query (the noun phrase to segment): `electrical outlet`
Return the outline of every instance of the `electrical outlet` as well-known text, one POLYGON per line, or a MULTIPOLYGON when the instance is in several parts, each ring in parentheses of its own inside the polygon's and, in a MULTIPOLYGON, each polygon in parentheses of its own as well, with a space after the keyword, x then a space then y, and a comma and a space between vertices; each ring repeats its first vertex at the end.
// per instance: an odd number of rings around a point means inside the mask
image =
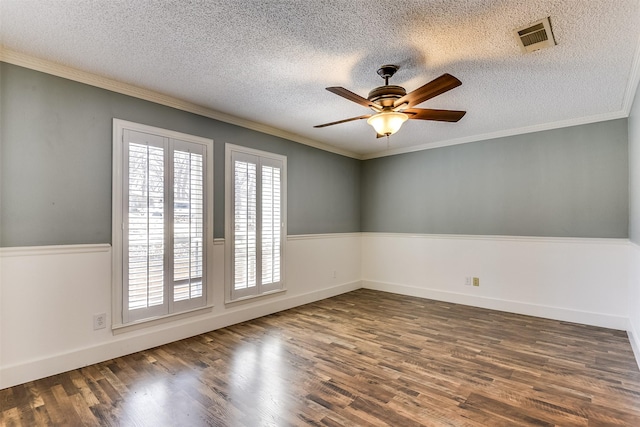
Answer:
POLYGON ((466 277, 465 280, 465 285, 467 286, 471 286, 472 284, 472 277, 466 277))
POLYGON ((102 313, 98 314, 93 315, 93 329, 96 330, 102 329, 106 328, 106 313, 102 313))
POLYGON ((334 279, 337 278, 337 273, 335 269, 333 272, 333 277, 334 279))
POLYGON ((473 277, 473 286, 480 286, 480 279, 477 277, 473 277))

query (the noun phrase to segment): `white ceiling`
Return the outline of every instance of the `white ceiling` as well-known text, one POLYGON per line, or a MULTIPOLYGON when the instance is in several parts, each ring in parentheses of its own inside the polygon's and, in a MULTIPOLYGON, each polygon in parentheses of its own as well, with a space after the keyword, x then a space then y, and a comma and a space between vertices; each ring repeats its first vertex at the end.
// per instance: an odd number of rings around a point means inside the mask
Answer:
POLYGON ((154 91, 278 130, 295 140, 321 143, 363 158, 397 152, 626 116, 637 84, 640 0, 427 0, 423 1, 325 0, 218 0, 214 1, 84 0, 0 0, 0 42, 4 48, 154 91), (427 108, 467 110, 466 116, 457 124, 412 120, 388 140, 375 138, 374 130, 362 120, 316 130, 314 125, 369 113, 367 109, 324 90, 329 86, 342 86, 366 98, 371 89, 384 83, 375 70, 388 62, 402 67, 390 82, 412 90, 446 72, 458 77, 463 85, 418 106, 427 108), (522 54, 512 30, 550 15, 557 46, 529 54, 522 54))

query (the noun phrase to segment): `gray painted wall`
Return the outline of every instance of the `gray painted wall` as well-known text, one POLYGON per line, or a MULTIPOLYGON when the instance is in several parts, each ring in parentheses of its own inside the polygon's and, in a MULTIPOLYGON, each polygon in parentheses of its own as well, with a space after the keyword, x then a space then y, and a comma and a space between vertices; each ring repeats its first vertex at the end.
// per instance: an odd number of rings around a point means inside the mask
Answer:
MULTIPOLYGON (((156 104, 0 62, 0 247, 111 242, 111 138, 113 117, 214 139, 215 146, 214 237, 224 237, 224 142, 280 153, 288 157, 288 234, 333 233, 367 231, 421 233, 591 237, 626 237, 628 233, 629 205, 627 121, 623 119, 472 143, 370 160, 362 162, 275 137, 156 104)), ((632 186, 632 230, 640 230, 639 190, 632 186)), ((633 144, 639 145, 637 129, 630 136, 633 144)), ((632 239, 640 243, 640 232, 632 231, 632 239)))
POLYGON ((440 148, 364 161, 362 173, 362 230, 368 232, 397 232, 416 233, 624 238, 628 233, 628 144, 626 119, 609 121, 440 148))
POLYGON ((111 243, 111 219, 112 119, 117 118, 214 139, 214 237, 224 237, 224 143, 230 143, 286 155, 288 159, 288 234, 356 232, 360 230, 360 161, 319 150, 283 139, 149 102, 5 63, 0 63, 0 247, 105 243, 111 243))
POLYGON ((629 203, 630 207, 629 212, 629 237, 632 242, 640 245, 640 86, 638 86, 628 121, 629 143, 629 203))

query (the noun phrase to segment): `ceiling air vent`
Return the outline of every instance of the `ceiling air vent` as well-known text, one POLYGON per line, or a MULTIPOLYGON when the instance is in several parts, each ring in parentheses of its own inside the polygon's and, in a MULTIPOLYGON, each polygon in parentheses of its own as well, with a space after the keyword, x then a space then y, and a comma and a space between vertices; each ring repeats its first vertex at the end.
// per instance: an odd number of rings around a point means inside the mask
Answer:
POLYGON ((549 17, 547 17, 523 28, 516 29, 515 33, 521 48, 524 53, 530 52, 544 48, 554 46, 556 43, 551 28, 549 17))

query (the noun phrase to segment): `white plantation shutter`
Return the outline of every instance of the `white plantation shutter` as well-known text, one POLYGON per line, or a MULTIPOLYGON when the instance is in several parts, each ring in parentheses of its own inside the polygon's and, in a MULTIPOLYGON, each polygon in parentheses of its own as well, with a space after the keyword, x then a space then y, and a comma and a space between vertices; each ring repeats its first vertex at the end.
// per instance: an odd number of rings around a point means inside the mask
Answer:
POLYGON ((234 290, 251 288, 256 286, 257 264, 257 202, 256 198, 257 192, 257 165, 253 162, 234 159, 234 166, 234 240, 233 252, 234 258, 234 290))
POLYGON ((122 206, 123 234, 122 269, 123 323, 165 315, 205 305, 205 262, 206 250, 205 241, 206 149, 204 145, 126 129, 123 132, 123 202, 122 206))
POLYGON ((281 189, 280 173, 281 169, 277 166, 273 166, 262 164, 262 221, 261 226, 262 248, 262 278, 261 283, 264 285, 280 282, 281 252, 280 254, 281 236, 281 201, 280 197, 281 189))
POLYGON ((163 304, 164 277, 164 230, 163 223, 164 209, 163 205, 164 193, 164 154, 162 148, 142 144, 130 143, 129 148, 129 201, 128 205, 129 225, 128 241, 129 245, 128 257, 129 261, 128 277, 129 283, 129 309, 144 308, 163 304))
POLYGON ((203 234, 203 162, 202 155, 186 152, 174 151, 174 234, 174 301, 179 301, 202 295, 203 250, 202 252, 203 234))
POLYGON ((203 147, 173 140, 173 234, 173 301, 176 307, 189 308, 203 303, 204 241, 204 188, 205 180, 203 147))
POLYGON ((268 292, 283 289, 284 283, 282 276, 283 254, 283 245, 285 233, 284 218, 284 169, 286 162, 284 157, 235 146, 227 146, 227 161, 230 171, 227 178, 230 197, 228 202, 230 223, 227 229, 231 236, 228 240, 230 260, 230 293, 230 300, 259 295, 268 292))

